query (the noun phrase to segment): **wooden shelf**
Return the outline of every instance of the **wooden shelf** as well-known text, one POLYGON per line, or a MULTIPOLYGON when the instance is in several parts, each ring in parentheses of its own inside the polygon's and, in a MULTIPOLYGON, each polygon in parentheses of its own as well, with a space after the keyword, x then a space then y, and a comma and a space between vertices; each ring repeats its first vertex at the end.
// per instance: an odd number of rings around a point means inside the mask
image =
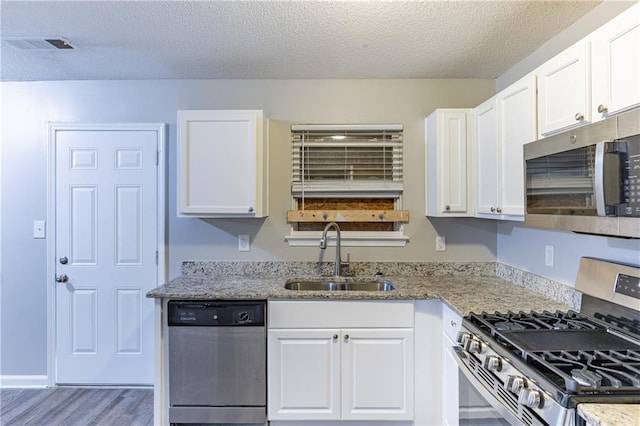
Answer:
POLYGON ((289 210, 287 213, 287 222, 381 222, 409 222, 409 210, 289 210))

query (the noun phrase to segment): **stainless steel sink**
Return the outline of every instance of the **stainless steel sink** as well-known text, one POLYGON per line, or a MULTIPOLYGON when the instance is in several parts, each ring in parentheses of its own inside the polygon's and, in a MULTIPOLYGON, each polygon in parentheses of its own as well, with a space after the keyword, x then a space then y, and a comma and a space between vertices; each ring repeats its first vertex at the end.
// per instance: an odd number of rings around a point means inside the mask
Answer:
POLYGON ((396 289, 395 285, 390 280, 360 279, 339 279, 327 278, 325 279, 290 279, 285 282, 285 289, 300 291, 392 291, 396 289))

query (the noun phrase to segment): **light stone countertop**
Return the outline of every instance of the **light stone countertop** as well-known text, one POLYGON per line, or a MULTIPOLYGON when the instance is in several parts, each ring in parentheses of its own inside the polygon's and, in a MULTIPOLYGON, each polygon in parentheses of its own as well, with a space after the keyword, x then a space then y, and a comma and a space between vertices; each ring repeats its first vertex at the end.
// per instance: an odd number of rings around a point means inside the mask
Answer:
POLYGON ((587 421, 590 426, 636 426, 640 425, 640 404, 578 404, 578 414, 587 421))
POLYGON ((353 291, 298 291, 284 289, 285 278, 275 276, 267 277, 245 276, 200 276, 194 275, 175 278, 169 284, 161 286, 147 293, 147 297, 178 299, 245 299, 346 300, 411 300, 440 299, 462 315, 472 312, 517 311, 568 310, 568 306, 497 277, 485 276, 436 276, 430 277, 408 276, 390 276, 384 277, 395 284, 396 290, 385 292, 353 291))

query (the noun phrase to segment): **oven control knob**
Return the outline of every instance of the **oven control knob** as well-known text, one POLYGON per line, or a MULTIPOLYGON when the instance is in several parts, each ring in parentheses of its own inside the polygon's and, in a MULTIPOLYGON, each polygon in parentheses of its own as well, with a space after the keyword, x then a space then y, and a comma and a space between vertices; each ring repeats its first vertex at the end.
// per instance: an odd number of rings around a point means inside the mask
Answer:
POLYGON ((526 383, 524 377, 508 375, 504 388, 509 391, 515 394, 519 394, 521 390, 525 389, 526 383))
POLYGON ((489 370, 490 371, 497 372, 501 371, 502 367, 502 360, 498 356, 490 355, 486 357, 485 357, 483 361, 483 367, 489 370))
POLYGON ((542 392, 537 390, 531 389, 522 389, 519 394, 518 402, 530 408, 541 408, 543 401, 542 392))
POLYGON ((470 333, 461 331, 457 333, 456 339, 457 343, 464 347, 466 344, 467 340, 471 337, 470 333))
POLYGON ((469 338, 466 343, 465 348, 465 350, 471 353, 481 354, 482 350, 482 344, 480 340, 473 338, 469 338))

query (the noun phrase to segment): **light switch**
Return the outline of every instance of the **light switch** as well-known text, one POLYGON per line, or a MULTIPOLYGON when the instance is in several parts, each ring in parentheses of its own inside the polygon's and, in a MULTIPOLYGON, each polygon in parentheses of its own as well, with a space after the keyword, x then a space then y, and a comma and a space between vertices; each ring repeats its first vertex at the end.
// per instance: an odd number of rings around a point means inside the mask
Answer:
POLYGON ((45 226, 46 222, 41 220, 35 220, 33 226, 33 238, 38 239, 44 239, 46 236, 46 228, 45 226))

